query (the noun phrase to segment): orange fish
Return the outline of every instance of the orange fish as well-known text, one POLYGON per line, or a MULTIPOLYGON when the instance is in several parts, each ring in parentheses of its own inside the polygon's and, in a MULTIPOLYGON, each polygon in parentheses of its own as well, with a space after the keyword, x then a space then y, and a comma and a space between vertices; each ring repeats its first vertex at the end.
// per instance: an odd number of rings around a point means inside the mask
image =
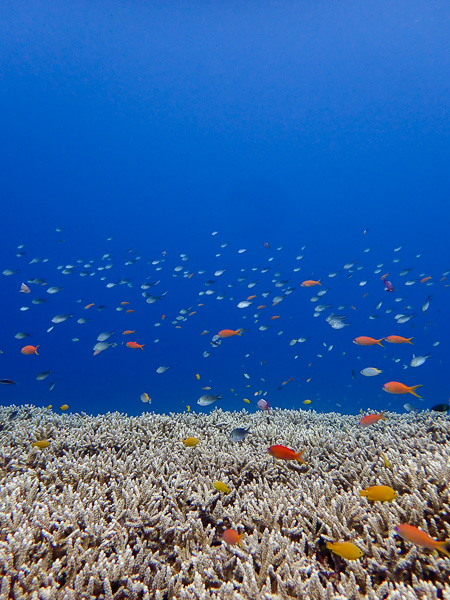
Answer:
POLYGON ((379 345, 382 347, 381 340, 382 342, 384 338, 377 340, 371 337, 365 336, 359 336, 354 339, 353 342, 355 344, 364 346, 379 345))
POLYGON ((129 335, 135 333, 135 330, 124 330, 122 333, 122 335, 129 335))
POLYGON ((191 277, 195 274, 193 272, 189 274, 188 279, 193 278, 191 277))
POLYGON ((207 330, 203 330, 205 331, 202 331, 200 335, 204 335, 210 332, 207 330))
MULTIPOLYGON (((191 311, 188 316, 192 316, 197 313, 195 312, 197 311, 191 311)), ((165 315, 163 315, 163 318, 165 318, 165 315)))
POLYGON ((257 306, 257 309, 262 309, 266 307, 266 305, 261 305, 257 306))
POLYGON ((394 381, 383 384, 383 390, 389 393, 394 394, 403 394, 410 393, 416 397, 421 398, 415 391, 418 387, 422 387, 422 384, 415 385, 409 387, 402 383, 394 381))
POLYGON ((219 331, 217 335, 222 338, 226 338, 231 337, 236 335, 241 336, 242 329, 235 330, 225 329, 220 331, 219 331))
POLYGON ((268 453, 269 453, 276 458, 286 460, 296 460, 303 464, 308 464, 303 460, 303 456, 306 450, 303 450, 297 453, 291 449, 288 448, 282 445, 273 445, 268 449, 268 453))
POLYGON ((37 348, 40 346, 26 345, 21 349, 21 353, 25 355, 30 355, 34 354, 38 355, 37 348))
POLYGON ((420 279, 420 283, 424 283, 430 280, 431 280, 431 278, 433 277, 430 276, 426 277, 421 280, 420 279))
POLYGON ((437 550, 450 558, 450 539, 440 542, 435 540, 419 529, 408 524, 402 524, 395 527, 395 529, 399 536, 405 540, 416 545, 424 547, 431 550, 437 550))
POLYGON ((135 349, 139 348, 143 350, 144 350, 144 345, 146 344, 141 345, 135 342, 129 341, 131 342, 127 342, 126 345, 127 347, 135 349))
POLYGON ((89 304, 84 307, 85 309, 89 309, 91 307, 95 305, 95 303, 91 303, 89 304))
POLYGON ((407 338, 400 336, 392 335, 385 338, 385 341, 389 343, 398 344, 407 343, 412 344, 411 339, 412 341, 413 337, 409 338, 407 338))
POLYGON ((271 320, 279 319, 280 317, 279 315, 275 315, 271 317, 271 320))
POLYGON ((235 530, 231 529, 227 529, 223 532, 222 536, 223 540, 227 543, 231 545, 235 545, 238 544, 242 546, 241 541, 245 534, 244 533, 240 534, 238 534, 235 530))
POLYGON ((136 311, 133 309, 128 309, 124 312, 128 313, 132 313, 136 311))
POLYGON ((382 275, 380 279, 382 280, 389 276, 389 273, 384 274, 383 277, 382 275))
POLYGON ((123 301, 122 300, 121 305, 127 305, 130 303, 127 301, 123 301))
POLYGON ((372 414, 362 417, 362 418, 359 422, 359 423, 362 427, 366 427, 376 423, 380 420, 385 420, 387 419, 383 416, 384 412, 383 410, 380 414, 372 414))
POLYGON ((323 285, 320 283, 320 279, 316 281, 312 280, 306 280, 301 283, 301 286, 304 287, 312 287, 318 285, 323 285))
POLYGON ((256 295, 249 295, 251 296, 247 297, 247 300, 251 300, 257 297, 256 295))

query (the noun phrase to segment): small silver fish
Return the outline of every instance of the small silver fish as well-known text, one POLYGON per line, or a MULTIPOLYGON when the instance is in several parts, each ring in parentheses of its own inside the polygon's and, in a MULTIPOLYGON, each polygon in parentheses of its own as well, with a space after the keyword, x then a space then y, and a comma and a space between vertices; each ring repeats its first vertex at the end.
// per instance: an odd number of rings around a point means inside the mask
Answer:
POLYGON ((411 359, 410 366, 413 367, 418 367, 424 364, 427 359, 431 357, 431 353, 424 356, 418 356, 416 357, 413 353, 413 358, 411 359))
POLYGON ((46 379, 51 372, 51 370, 50 370, 39 373, 36 377, 36 380, 40 381, 46 379))
POLYGON ((160 374, 165 372, 166 371, 171 367, 168 366, 161 366, 157 368, 156 372, 160 374))
POLYGON ((51 321, 56 324, 57 324, 61 323, 65 321, 69 318, 73 316, 73 314, 68 314, 70 315, 57 315, 53 317, 51 321))
POLYGON ((97 339, 99 342, 103 342, 105 341, 114 334, 114 331, 110 332, 104 332, 98 335, 97 339))
POLYGON ((217 395, 203 395, 197 400, 197 404, 201 406, 207 406, 222 398, 221 394, 217 395))

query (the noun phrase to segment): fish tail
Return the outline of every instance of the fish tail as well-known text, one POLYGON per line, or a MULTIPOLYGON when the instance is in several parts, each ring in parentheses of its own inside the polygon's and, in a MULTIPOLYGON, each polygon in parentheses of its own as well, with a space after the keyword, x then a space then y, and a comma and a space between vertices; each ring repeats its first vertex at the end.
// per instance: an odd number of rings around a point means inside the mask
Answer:
POLYGON ((413 342, 410 341, 414 338, 409 338, 408 340, 407 338, 407 343, 412 344, 410 345, 414 345, 413 342))
POLYGON ((446 555, 446 556, 450 558, 450 539, 440 542, 436 542, 435 548, 439 551, 446 555))
POLYGON ((303 460, 303 456, 305 452, 305 450, 303 450, 296 454, 296 460, 301 463, 306 465, 308 464, 307 462, 303 460))
POLYGON ((419 398, 423 398, 413 391, 415 390, 419 387, 421 387, 424 385, 422 384, 418 384, 420 385, 412 386, 409 389, 409 393, 410 393, 415 396, 419 398))
POLYGON ((376 343, 382 347, 384 346, 381 344, 381 340, 382 342, 384 339, 385 338, 381 338, 380 340, 376 340, 376 343))
POLYGON ((321 282, 320 278, 317 282, 318 285, 322 285, 321 282))
POLYGON ((144 351, 144 347, 142 347, 146 344, 142 345, 141 344, 140 349, 144 351))
POLYGON ((35 349, 35 354, 38 355, 39 355, 37 351, 37 349, 39 346, 38 344, 35 349))

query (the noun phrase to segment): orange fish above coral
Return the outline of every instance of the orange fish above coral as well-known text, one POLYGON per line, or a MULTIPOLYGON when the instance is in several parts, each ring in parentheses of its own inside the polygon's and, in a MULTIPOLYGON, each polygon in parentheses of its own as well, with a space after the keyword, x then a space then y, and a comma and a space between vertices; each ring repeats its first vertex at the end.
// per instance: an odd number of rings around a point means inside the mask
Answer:
POLYGON ((387 419, 383 416, 384 412, 383 410, 380 414, 373 414, 364 416, 359 422, 359 423, 362 427, 366 427, 376 423, 381 420, 385 420, 387 419))
POLYGON ((303 460, 303 456, 305 452, 304 450, 297 453, 293 450, 285 446, 281 445, 274 445, 268 448, 268 453, 272 455, 275 458, 286 460, 296 460, 303 464, 308 464, 303 460))
POLYGON ((394 381, 390 381, 383 385, 383 390, 389 393, 394 394, 403 394, 410 393, 416 397, 421 398, 415 391, 417 388, 423 386, 420 384, 413 386, 408 386, 402 383, 394 381))

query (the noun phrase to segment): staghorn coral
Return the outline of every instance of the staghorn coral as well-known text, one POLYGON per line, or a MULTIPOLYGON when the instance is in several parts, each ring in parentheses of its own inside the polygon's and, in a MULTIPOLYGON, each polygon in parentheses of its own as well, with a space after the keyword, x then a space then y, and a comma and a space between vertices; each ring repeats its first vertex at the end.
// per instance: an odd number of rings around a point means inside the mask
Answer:
POLYGON ((19 408, 14 422, 6 418, 11 409, 0 408, 4 426, 0 434, 0 599, 103 600, 279 599, 360 600, 439 598, 450 600, 450 559, 399 540, 393 526, 406 521, 441 539, 450 536, 450 460, 448 456, 449 416, 391 414, 388 422, 363 430, 357 426, 358 417, 298 411, 275 411, 269 420, 261 413, 227 413, 217 409, 209 414, 178 414, 129 417, 116 413, 93 417, 83 413, 58 415, 30 406, 19 408), (306 451, 308 466, 272 460, 265 449, 275 442, 306 451), (365 553, 357 562, 347 562, 326 549, 326 540, 353 540, 365 553), (358 495, 359 489, 375 484, 391 485, 400 495, 393 503, 372 503, 358 495), (242 547, 225 545, 220 535, 228 526, 246 534, 242 547), (252 433, 241 443, 232 443, 227 436, 235 426, 250 427, 252 433), (211 484, 220 478, 232 489, 229 495, 218 492, 211 484), (180 440, 192 434, 202 441, 194 448, 185 448, 180 440), (34 440, 46 437, 51 445, 43 451, 30 445, 34 440), (387 455, 392 468, 386 467, 380 453, 387 455))

